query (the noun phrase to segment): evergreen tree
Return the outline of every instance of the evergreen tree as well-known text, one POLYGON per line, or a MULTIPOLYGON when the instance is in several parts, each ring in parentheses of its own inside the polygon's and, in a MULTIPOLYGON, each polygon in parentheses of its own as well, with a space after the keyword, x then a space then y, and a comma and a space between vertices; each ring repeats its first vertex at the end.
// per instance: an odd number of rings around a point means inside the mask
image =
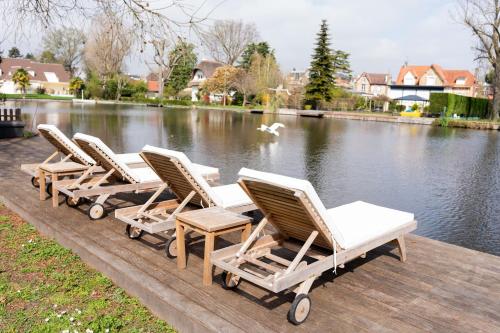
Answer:
POLYGON ((311 64, 309 82, 306 86, 305 100, 307 104, 311 104, 316 109, 320 101, 331 101, 332 97, 332 91, 335 86, 335 80, 334 57, 330 48, 328 26, 326 20, 322 20, 322 22, 319 33, 317 35, 317 40, 312 59, 311 64))
POLYGON ((264 58, 269 55, 274 59, 274 50, 271 49, 268 43, 264 41, 265 42, 253 43, 249 43, 242 55, 242 59, 238 65, 246 70, 247 70, 251 67, 252 63, 252 57, 256 52, 264 58))
POLYGON ((333 54, 334 73, 337 75, 341 75, 349 77, 351 77, 352 71, 350 67, 349 57, 349 53, 345 52, 341 50, 336 50, 333 54))
POLYGON ((193 70, 197 63, 197 57, 194 51, 194 45, 189 43, 184 42, 180 42, 174 50, 173 49, 170 57, 174 58, 178 55, 182 56, 181 57, 177 64, 173 68, 169 79, 167 84, 167 88, 175 94, 184 89, 187 85, 191 78, 193 70))
POLYGON ((8 57, 13 58, 21 58, 22 56, 19 49, 18 48, 14 46, 8 52, 8 57))

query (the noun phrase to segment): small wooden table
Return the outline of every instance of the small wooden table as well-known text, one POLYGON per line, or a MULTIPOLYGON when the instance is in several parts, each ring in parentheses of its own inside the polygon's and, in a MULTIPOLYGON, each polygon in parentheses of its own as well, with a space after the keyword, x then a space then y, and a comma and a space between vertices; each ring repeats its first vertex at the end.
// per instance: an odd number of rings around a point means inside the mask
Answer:
POLYGON ((47 176, 51 177, 52 185, 52 203, 53 207, 58 207, 59 203, 58 200, 58 190, 54 185, 57 180, 61 177, 80 174, 87 170, 89 166, 69 161, 71 162, 63 162, 51 163, 43 164, 38 167, 38 171, 40 195, 40 200, 46 200, 46 178, 47 176))
POLYGON ((226 210, 219 207, 212 207, 210 208, 189 211, 177 214, 176 219, 177 257, 178 268, 183 270, 186 266, 185 239, 185 229, 191 229, 205 236, 204 262, 203 271, 203 285, 211 285, 212 281, 212 265, 210 259, 210 255, 214 249, 215 237, 227 233, 241 230, 241 242, 245 241, 250 235, 252 218, 226 210))

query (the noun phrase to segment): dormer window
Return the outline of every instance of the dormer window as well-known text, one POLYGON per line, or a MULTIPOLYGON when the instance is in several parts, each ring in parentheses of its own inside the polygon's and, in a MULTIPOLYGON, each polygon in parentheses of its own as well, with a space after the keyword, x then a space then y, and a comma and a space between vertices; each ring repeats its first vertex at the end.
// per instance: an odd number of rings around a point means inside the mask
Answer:
POLYGON ((199 72, 198 72, 196 76, 198 80, 199 79, 203 79, 203 74, 199 72))
POLYGON ((466 80, 465 77, 460 77, 456 79, 455 83, 458 85, 465 85, 466 80))
POLYGON ((404 77, 404 85, 415 85, 415 78, 412 73, 408 72, 404 77))
POLYGON ((35 77, 35 72, 33 70, 29 70, 28 72, 30 76, 31 75, 33 77, 35 77))

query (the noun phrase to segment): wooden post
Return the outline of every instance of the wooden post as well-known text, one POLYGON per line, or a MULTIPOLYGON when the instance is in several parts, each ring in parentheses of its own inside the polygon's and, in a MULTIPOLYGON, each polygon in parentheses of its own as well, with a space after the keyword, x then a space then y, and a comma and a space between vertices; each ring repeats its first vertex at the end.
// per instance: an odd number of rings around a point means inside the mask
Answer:
POLYGON ((247 223, 242 231, 241 236, 241 241, 242 243, 246 241, 249 237, 251 233, 251 223, 247 223))
POLYGON ((38 171, 39 177, 39 197, 41 201, 47 200, 46 199, 46 182, 45 173, 43 170, 39 169, 38 171))
POLYGON ((55 173, 52 173, 52 184, 50 185, 52 189, 52 206, 55 208, 57 208, 59 203, 59 199, 58 194, 59 192, 55 185, 55 184, 58 180, 58 176, 57 172, 53 172, 55 173))
POLYGON ((204 265, 203 274, 203 285, 206 286, 210 286, 212 283, 212 265, 210 260, 210 256, 214 249, 214 242, 215 238, 214 233, 210 232, 207 232, 205 236, 204 262, 203 267, 204 265))
POLYGON ((185 242, 185 232, 184 228, 179 221, 180 220, 176 220, 176 230, 177 252, 177 267, 180 269, 184 269, 186 266, 185 242))

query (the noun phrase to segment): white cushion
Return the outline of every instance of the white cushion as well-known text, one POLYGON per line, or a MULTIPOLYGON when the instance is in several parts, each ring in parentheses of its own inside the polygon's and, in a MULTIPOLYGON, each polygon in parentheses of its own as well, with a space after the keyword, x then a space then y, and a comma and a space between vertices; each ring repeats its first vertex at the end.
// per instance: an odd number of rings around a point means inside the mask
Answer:
POLYGON ((133 177, 139 180, 140 184, 141 183, 156 181, 160 181, 160 179, 156 173, 149 167, 145 167, 143 168, 138 168, 130 169, 130 172, 133 177))
POLYGON ((217 197, 221 199, 222 203, 221 206, 224 208, 229 208, 243 206, 252 204, 252 200, 248 196, 238 184, 231 184, 227 185, 212 187, 212 191, 216 194, 217 197))
POLYGON ((329 217, 328 224, 330 228, 334 225, 337 230, 342 234, 344 242, 342 247, 346 249, 355 248, 380 236, 391 232, 414 220, 414 214, 383 207, 361 201, 355 202, 326 210, 329 217))
POLYGON ((132 179, 136 182, 141 182, 139 178, 135 177, 131 172, 132 169, 130 168, 118 158, 116 154, 105 144, 98 138, 96 137, 80 133, 76 133, 73 138, 87 142, 93 144, 99 148, 103 153, 119 167, 118 172, 122 173, 124 179, 132 179))
POLYGON ((319 215, 328 227, 334 238, 339 245, 343 248, 345 243, 342 235, 335 225, 327 222, 330 219, 326 209, 317 194, 312 185, 309 181, 270 173, 263 172, 245 168, 241 168, 238 175, 243 179, 259 181, 288 189, 302 191, 307 197, 319 215))
POLYGON ((191 163, 194 169, 204 177, 218 175, 219 173, 219 169, 214 167, 207 166, 194 163, 191 163))
POLYGON ((143 164, 145 163, 141 156, 140 157, 139 153, 126 153, 124 154, 116 154, 116 157, 122 162, 128 165, 133 164, 143 164))
POLYGON ((87 164, 94 165, 96 162, 89 156, 78 146, 72 141, 62 132, 54 125, 44 124, 40 124, 36 127, 40 130, 41 129, 49 132, 60 141, 64 143, 71 152, 72 150, 72 154, 78 156, 87 162, 87 164))

